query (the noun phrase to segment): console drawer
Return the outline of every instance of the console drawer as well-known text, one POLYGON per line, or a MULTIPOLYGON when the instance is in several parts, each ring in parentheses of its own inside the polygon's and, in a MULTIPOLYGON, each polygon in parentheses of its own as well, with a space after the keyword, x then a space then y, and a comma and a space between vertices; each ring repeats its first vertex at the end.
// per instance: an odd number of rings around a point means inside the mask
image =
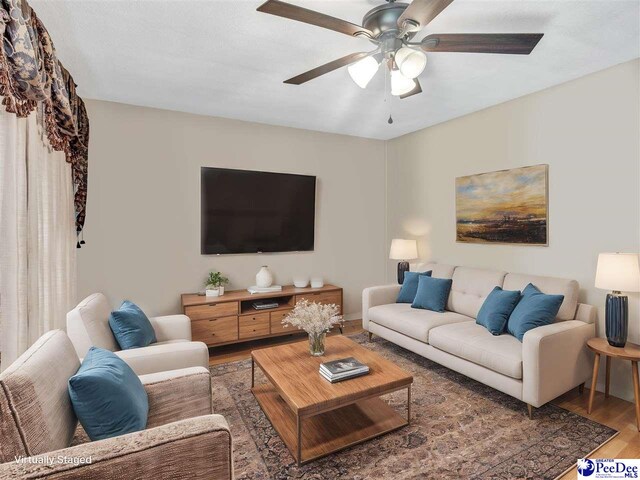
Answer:
POLYGON ((341 305, 341 291, 332 291, 330 292, 307 293, 303 295, 296 295, 296 303, 304 299, 308 300, 310 302, 315 302, 325 304, 336 304, 340 309, 341 305))
POLYGON ((238 302, 225 302, 216 304, 192 306, 185 308, 185 313, 192 321, 197 320, 209 319, 213 318, 224 317, 238 314, 238 302))
POLYGON ((270 334, 270 316, 269 312, 257 314, 247 315, 239 317, 239 338, 243 339, 262 336, 270 334))
POLYGON ((238 340, 238 316, 229 316, 215 319, 196 320, 191 322, 192 335, 193 341, 200 341, 208 345, 234 341, 238 340))
POLYGON ((270 314, 271 329, 271 333, 273 334, 285 332, 295 332, 300 330, 290 325, 285 326, 281 323, 284 318, 292 311, 290 310, 286 310, 282 311, 272 312, 270 314))

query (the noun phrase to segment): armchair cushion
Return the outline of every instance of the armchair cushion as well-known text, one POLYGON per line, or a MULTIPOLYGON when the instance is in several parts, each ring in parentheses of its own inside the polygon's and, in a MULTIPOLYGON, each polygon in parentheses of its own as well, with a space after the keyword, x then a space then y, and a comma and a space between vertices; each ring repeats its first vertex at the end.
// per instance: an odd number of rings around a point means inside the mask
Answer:
POLYGON ((175 421, 198 416, 212 414, 211 377, 209 370, 203 367, 192 367, 183 369, 145 375, 139 377, 147 393, 149 404, 149 414, 147 422, 147 428, 151 428, 175 421))
POLYGON ((186 315, 178 314, 176 315, 169 315, 149 318, 155 332, 157 342, 163 342, 179 340, 190 341, 192 340, 191 321, 186 315))
POLYGON ((68 382, 68 389, 74 411, 91 440, 100 440, 142 430, 146 427, 149 406, 146 392, 139 378, 124 361, 111 352, 97 347, 91 347, 79 370, 68 382))
POLYGON ((151 345, 148 347, 118 351, 114 353, 124 360, 133 370, 138 375, 142 375, 197 366, 208 368, 209 362, 209 354, 207 346, 201 342, 175 341, 170 341, 151 345))
POLYGON ((122 350, 145 347, 157 341, 153 327, 149 320, 142 310, 132 302, 124 300, 118 310, 111 312, 109 319, 109 325, 119 345, 122 350))
POLYGON ((221 415, 208 415, 175 422, 166 425, 109 439, 86 443, 48 453, 48 457, 60 458, 91 459, 91 463, 72 463, 56 462, 51 465, 43 461, 8 462, 0 465, 0 478, 44 478, 89 480, 103 478, 128 478, 156 480, 164 478, 175 480, 229 480, 233 479, 231 435, 226 420, 221 415))

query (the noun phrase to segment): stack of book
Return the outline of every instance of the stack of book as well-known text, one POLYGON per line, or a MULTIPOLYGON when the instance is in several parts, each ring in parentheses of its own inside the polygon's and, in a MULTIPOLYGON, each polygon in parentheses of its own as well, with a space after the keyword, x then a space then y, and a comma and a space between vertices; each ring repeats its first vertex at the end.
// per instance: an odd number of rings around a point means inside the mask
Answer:
POLYGON ((267 293, 279 292, 282 291, 282 286, 278 285, 273 285, 269 287, 264 287, 252 286, 247 289, 247 290, 250 294, 267 293))
POLYGON ((349 358, 340 359, 329 362, 322 363, 319 370, 321 375, 330 382, 333 383, 365 375, 369 373, 369 367, 363 364, 353 357, 347 357, 349 358))

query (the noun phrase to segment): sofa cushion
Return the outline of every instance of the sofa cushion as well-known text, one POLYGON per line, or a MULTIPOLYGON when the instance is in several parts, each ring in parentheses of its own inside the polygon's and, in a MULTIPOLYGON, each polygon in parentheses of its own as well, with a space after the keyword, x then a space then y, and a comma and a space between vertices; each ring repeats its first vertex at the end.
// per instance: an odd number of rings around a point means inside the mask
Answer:
POLYGON ((124 300, 118 310, 111 312, 109 319, 109 324, 119 345, 122 350, 145 347, 157 341, 153 327, 145 314, 137 305, 130 301, 124 300))
POLYGON ((556 295, 563 295, 564 299, 556 317, 556 321, 571 320, 575 318, 578 303, 579 285, 577 281, 567 279, 552 277, 508 273, 504 280, 503 288, 509 290, 524 290, 526 286, 530 283, 536 286, 542 293, 556 295))
POLYGON ((428 343, 430 330, 441 325, 459 322, 468 322, 471 318, 452 312, 439 313, 427 310, 414 309, 408 304, 387 304, 373 307, 369 309, 369 319, 370 321, 422 342, 428 343))
POLYGON ((400 291, 396 300, 396 303, 412 303, 414 300, 417 292, 419 276, 431 276, 432 271, 428 271, 424 272, 405 272, 403 282, 400 291))
POLYGON ((416 263, 410 265, 410 271, 432 271, 432 277, 437 278, 443 278, 448 279, 452 278, 452 276, 456 267, 452 265, 427 262, 429 263, 416 263))
POLYGON ((94 441, 122 435, 142 430, 146 427, 149 408, 147 394, 139 378, 123 360, 108 350, 92 347, 88 352, 79 370, 68 382, 68 390, 74 410, 88 436, 94 441))
POLYGON ((433 347, 487 368, 498 373, 517 379, 522 379, 522 344, 513 336, 506 334, 495 336, 482 326, 472 321, 458 323, 440 326, 429 331, 429 342, 433 347))
POLYGON ((35 455, 69 447, 78 423, 67 392, 67 381, 78 370, 80 363, 73 346, 66 334, 60 330, 54 330, 46 333, 0 375, 0 463, 13 461, 16 455, 35 455))
POLYGON ((504 290, 500 287, 496 286, 493 290, 486 298, 477 316, 476 323, 483 326, 494 335, 499 335, 505 332, 506 327, 509 317, 519 301, 521 295, 521 291, 514 291, 504 290))
POLYGON ((444 313, 451 287, 452 280, 448 279, 432 278, 423 276, 419 278, 418 287, 415 298, 412 304, 412 308, 425 309, 444 313))
POLYGON ((452 277, 453 283, 447 306, 447 309, 473 318, 477 318, 478 313, 487 296, 497 286, 502 287, 506 272, 465 267, 456 267, 452 277))
POLYGON ((522 293, 522 297, 509 318, 507 326, 508 332, 522 342, 524 336, 526 332, 537 327, 552 324, 556 316, 563 301, 563 295, 549 295, 542 293, 533 284, 528 284, 522 293))

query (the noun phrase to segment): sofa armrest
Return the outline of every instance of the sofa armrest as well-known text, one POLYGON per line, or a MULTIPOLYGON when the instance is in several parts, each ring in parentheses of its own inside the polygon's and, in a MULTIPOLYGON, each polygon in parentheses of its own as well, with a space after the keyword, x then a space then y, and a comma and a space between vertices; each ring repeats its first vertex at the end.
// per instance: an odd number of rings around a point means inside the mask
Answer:
POLYGON ((155 333, 158 342, 161 342, 173 340, 185 340, 190 341, 192 340, 191 321, 188 316, 179 314, 180 315, 172 315, 149 318, 155 333))
POLYGON ((363 328, 367 331, 369 322, 368 313, 369 308, 380 305, 395 303, 397 297, 401 287, 402 286, 393 284, 393 285, 377 286, 365 288, 362 295, 362 318, 363 328))
POLYGON ((193 367, 184 369, 144 375, 140 375, 140 379, 147 393, 149 404, 149 410, 147 428, 152 428, 175 421, 200 416, 212 414, 211 375, 205 367, 193 367))
POLYGON ((212 479, 229 480, 233 478, 231 434, 226 420, 221 415, 208 415, 171 423, 167 425, 104 440, 91 442, 29 458, 22 462, 11 461, 0 465, 0 478, 40 478, 71 479, 128 478, 156 480, 164 478, 179 479, 212 479), (50 464, 42 459, 51 460, 50 464))
POLYGON ((209 360, 209 354, 207 346, 201 342, 191 342, 184 341, 172 343, 155 344, 145 347, 113 352, 124 360, 134 371, 137 375, 141 375, 198 366, 208 368, 209 360))
POLYGON ((576 320, 568 320, 530 330, 523 337, 523 400, 534 407, 538 407, 586 381, 589 377, 591 372, 591 361, 586 344, 587 340, 595 336, 595 325, 576 320))

